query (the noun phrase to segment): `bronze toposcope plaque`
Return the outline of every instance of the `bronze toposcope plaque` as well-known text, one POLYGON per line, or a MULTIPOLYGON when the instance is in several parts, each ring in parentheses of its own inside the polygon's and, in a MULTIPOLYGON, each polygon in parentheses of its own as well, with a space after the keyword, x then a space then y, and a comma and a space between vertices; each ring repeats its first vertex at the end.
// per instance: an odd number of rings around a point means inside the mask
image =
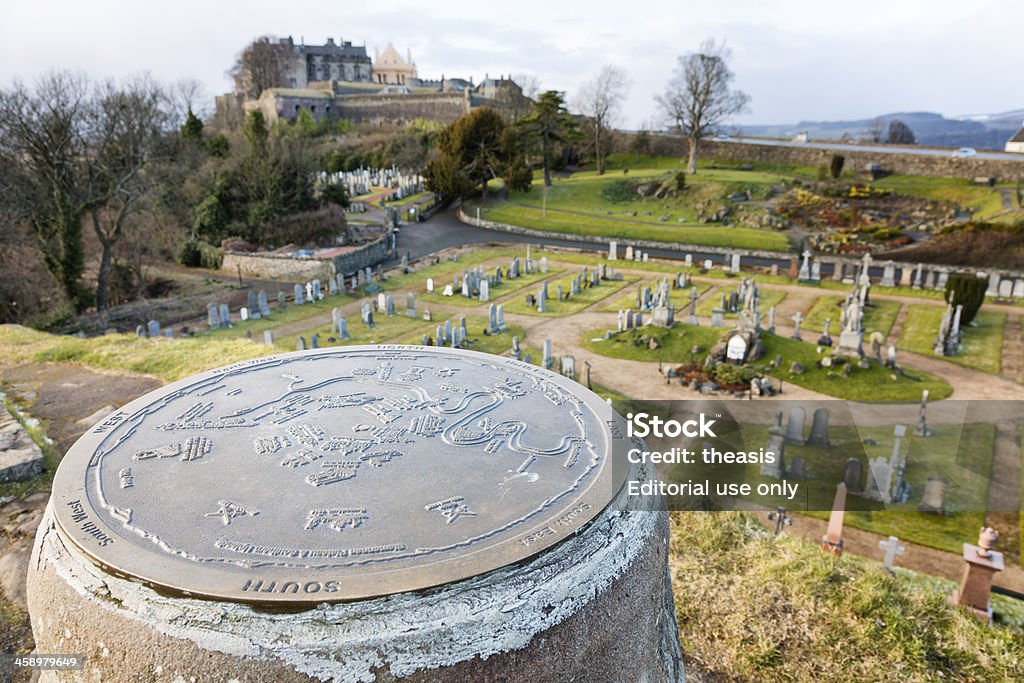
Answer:
POLYGON ((413 346, 343 347, 280 355, 235 364, 177 382, 130 403, 94 427, 69 450, 55 476, 53 504, 59 528, 69 540, 106 569, 180 594, 248 602, 319 602, 363 599, 454 582, 527 558, 571 536, 604 509, 623 482, 612 475, 613 411, 600 398, 567 378, 518 361, 480 353, 413 346))

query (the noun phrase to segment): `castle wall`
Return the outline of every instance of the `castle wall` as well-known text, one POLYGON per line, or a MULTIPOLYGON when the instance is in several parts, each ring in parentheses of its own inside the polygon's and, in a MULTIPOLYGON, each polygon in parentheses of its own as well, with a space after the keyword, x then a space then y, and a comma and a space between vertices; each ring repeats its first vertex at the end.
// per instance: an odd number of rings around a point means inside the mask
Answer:
POLYGON ((340 96, 335 99, 341 117, 356 123, 407 122, 417 119, 427 119, 450 123, 469 111, 469 104, 464 95, 457 93, 430 93, 428 94, 386 94, 348 95, 340 96))

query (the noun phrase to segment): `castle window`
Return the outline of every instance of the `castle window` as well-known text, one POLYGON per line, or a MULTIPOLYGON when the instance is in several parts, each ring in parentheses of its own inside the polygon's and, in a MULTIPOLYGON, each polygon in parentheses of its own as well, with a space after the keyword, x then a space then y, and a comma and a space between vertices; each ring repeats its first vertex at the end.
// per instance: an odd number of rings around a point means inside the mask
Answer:
POLYGON ((311 105, 310 107, 310 111, 311 113, 316 111, 316 107, 315 105, 311 105))

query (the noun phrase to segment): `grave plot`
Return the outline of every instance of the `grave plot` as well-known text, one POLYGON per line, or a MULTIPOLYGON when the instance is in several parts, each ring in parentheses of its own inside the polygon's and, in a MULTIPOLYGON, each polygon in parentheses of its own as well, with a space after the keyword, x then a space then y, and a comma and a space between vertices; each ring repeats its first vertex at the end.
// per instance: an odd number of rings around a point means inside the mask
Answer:
POLYGON ((655 361, 677 364, 684 364, 703 361, 708 350, 721 339, 725 331, 704 326, 676 325, 671 329, 648 325, 638 329, 627 330, 616 334, 614 318, 608 327, 591 330, 584 334, 581 340, 582 345, 588 350, 606 357, 626 360, 655 361), (604 339, 607 331, 613 332, 609 339, 604 339), (701 350, 693 354, 695 347, 701 350))
MULTIPOLYGON (((392 343, 422 345, 424 336, 428 336, 434 345, 437 345, 437 332, 439 327, 444 337, 446 328, 450 326, 448 333, 461 328, 461 319, 465 317, 465 326, 469 342, 463 342, 460 338, 460 346, 464 349, 499 355, 508 355, 513 346, 513 338, 525 339, 525 333, 521 325, 506 324, 504 330, 491 334, 484 334, 484 330, 488 327, 489 321, 487 317, 454 315, 446 317, 436 317, 428 330, 407 334, 392 343)), ((540 351, 520 344, 523 356, 530 354, 532 364, 538 364, 541 358, 540 351)), ((449 342, 441 345, 451 346, 449 342)))
POLYGON ((444 260, 428 266, 421 267, 416 270, 406 274, 396 271, 389 272, 386 280, 378 285, 385 290, 406 289, 423 290, 427 277, 432 277, 436 282, 449 281, 454 274, 494 260, 495 264, 506 263, 515 257, 525 258, 526 251, 525 247, 474 249, 458 254, 457 260, 444 260))
MULTIPOLYGON (((735 311, 731 311, 728 306, 729 299, 733 292, 738 292, 738 287, 723 285, 719 290, 711 295, 701 297, 697 305, 697 316, 711 317, 713 309, 720 308, 722 303, 722 296, 725 297, 726 305, 723 318, 737 318, 743 303, 738 303, 735 311)), ((783 291, 759 288, 759 308, 764 319, 770 309, 780 303, 787 294, 783 291)))
MULTIPOLYGON (((736 451, 783 450, 782 467, 753 464, 731 465, 727 479, 755 485, 785 480, 801 485, 793 501, 782 497, 757 499, 765 505, 776 505, 820 519, 828 519, 837 482, 847 481, 846 525, 959 554, 964 540, 975 536, 985 520, 985 507, 994 452, 995 427, 990 424, 930 425, 933 432, 928 438, 916 435, 911 424, 899 439, 899 460, 906 464, 892 469, 888 492, 893 498, 888 504, 880 501, 872 472, 887 469, 897 440, 892 426, 830 426, 820 431, 828 438, 828 444, 817 443, 811 438, 815 431, 813 415, 800 408, 789 407, 774 441, 769 426, 742 424, 729 448, 736 451), (926 503, 937 503, 939 510, 921 511, 926 503)), ((716 478, 723 481, 723 466, 694 465, 672 465, 667 477, 680 481, 716 478)), ((780 402, 779 409, 787 409, 787 402, 780 402)))
POLYGON ((363 301, 362 309, 369 307, 372 317, 372 327, 363 322, 363 313, 358 311, 343 317, 347 339, 333 327, 333 316, 329 313, 323 318, 318 318, 308 327, 297 331, 293 329, 286 334, 274 337, 273 344, 277 352, 299 350, 301 336, 305 349, 339 345, 350 345, 376 343, 384 343, 416 330, 424 330, 433 329, 430 322, 423 321, 421 317, 413 318, 405 315, 404 303, 405 297, 401 297, 402 303, 393 298, 394 314, 388 316, 385 308, 373 312, 373 302, 370 298, 363 301))
MULTIPOLYGON (((630 309, 639 310, 637 301, 638 297, 637 289, 642 290, 645 286, 655 290, 657 285, 657 279, 652 279, 637 283, 632 292, 617 298, 609 298, 598 310, 602 312, 608 312, 615 313, 620 310, 630 309)), ((690 285, 684 288, 671 290, 672 301, 676 306, 677 315, 684 310, 688 310, 690 295, 693 287, 697 288, 698 293, 700 297, 715 285, 707 283, 691 281, 690 285)), ((686 272, 685 268, 677 272, 686 272)))
MULTIPOLYGON (((598 286, 582 287, 582 268, 577 272, 571 272, 559 278, 549 278, 541 282, 539 286, 524 290, 506 302, 506 312, 545 317, 559 317, 575 314, 637 282, 639 278, 627 275, 621 280, 602 280, 598 286), (539 310, 540 306, 541 291, 544 287, 544 283, 548 284, 543 310, 539 310), (581 281, 577 294, 573 294, 573 283, 579 277, 581 281), (561 287, 563 296, 560 302, 558 295, 558 288, 561 287)), ((593 272, 591 267, 587 272, 593 272)))
MULTIPOLYGON (((837 337, 841 330, 840 321, 842 311, 840 306, 844 301, 844 297, 834 296, 823 296, 817 300, 808 313, 802 324, 803 328, 819 332, 824 331, 824 324, 827 319, 831 320, 830 333, 837 337)), ((866 341, 872 332, 878 331, 884 336, 888 336, 899 312, 901 306, 898 302, 879 300, 871 300, 871 305, 864 308, 863 326, 866 341)))
POLYGON ((816 365, 827 354, 813 343, 770 334, 763 334, 761 338, 764 345, 763 366, 768 375, 826 395, 850 400, 867 401, 892 401, 919 400, 922 390, 928 390, 932 399, 936 400, 949 397, 952 393, 952 386, 943 378, 915 369, 905 369, 903 374, 893 371, 872 358, 868 369, 857 368, 855 360, 848 372, 842 367, 850 362, 828 368, 820 368, 816 365), (764 365, 780 358, 781 362, 772 367, 764 365))
MULTIPOLYGON (((955 355, 938 357, 951 362, 988 373, 998 374, 1001 367, 1001 356, 1006 314, 1002 312, 981 310, 970 325, 961 326, 962 335, 962 349, 955 355)), ((933 349, 946 308, 936 306, 914 305, 909 308, 901 337, 897 344, 898 348, 929 356, 938 356, 933 349)))
POLYGON ((356 300, 355 296, 347 294, 343 295, 327 295, 321 300, 295 305, 292 287, 282 286, 281 291, 286 291, 287 303, 284 309, 279 308, 278 291, 266 292, 271 306, 271 316, 242 321, 238 309, 230 311, 230 327, 222 327, 218 329, 203 331, 200 335, 207 339, 233 338, 243 336, 251 332, 254 338, 262 338, 263 332, 287 326, 291 327, 309 320, 311 327, 316 324, 312 319, 325 315, 329 315, 332 308, 349 304, 356 300))
MULTIPOLYGON (((423 278, 418 285, 417 295, 428 307, 431 303, 470 308, 485 305, 498 299, 503 299, 528 287, 562 273, 563 269, 550 267, 546 273, 537 271, 526 273, 521 272, 518 278, 508 279, 509 260, 492 259, 480 265, 487 274, 494 277, 497 269, 501 269, 502 275, 500 284, 488 287, 487 299, 483 299, 479 293, 472 296, 463 296, 461 289, 462 270, 457 270, 445 276, 423 278), (451 296, 443 295, 447 287, 451 287, 451 296), (433 285, 433 292, 428 288, 433 285)), ((466 271, 471 271, 477 266, 466 266, 466 271)))

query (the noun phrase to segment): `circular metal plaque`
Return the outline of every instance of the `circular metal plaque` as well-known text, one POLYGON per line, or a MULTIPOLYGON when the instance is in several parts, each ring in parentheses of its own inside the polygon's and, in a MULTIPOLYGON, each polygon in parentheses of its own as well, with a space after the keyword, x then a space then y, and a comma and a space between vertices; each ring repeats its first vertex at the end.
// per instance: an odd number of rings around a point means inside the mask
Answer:
POLYGON ((71 448, 57 471, 52 502, 61 532, 104 568, 188 595, 252 602, 318 602, 363 599, 458 581, 529 557, 572 535, 606 506, 623 482, 612 474, 613 410, 598 397, 571 380, 518 361, 480 353, 414 346, 343 347, 280 355, 235 364, 177 382, 134 401, 95 426, 71 448))

